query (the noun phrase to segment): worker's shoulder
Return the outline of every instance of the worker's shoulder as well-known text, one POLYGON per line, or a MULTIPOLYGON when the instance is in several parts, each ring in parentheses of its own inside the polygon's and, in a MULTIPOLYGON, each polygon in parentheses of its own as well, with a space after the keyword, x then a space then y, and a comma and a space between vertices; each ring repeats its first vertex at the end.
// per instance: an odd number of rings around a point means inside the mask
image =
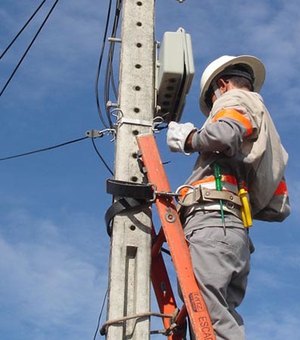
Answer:
POLYGON ((263 103, 263 99, 261 95, 259 93, 241 89, 230 89, 232 90, 228 91, 221 96, 218 100, 226 102, 226 101, 231 102, 236 102, 240 105, 244 103, 248 103, 249 102, 257 105, 261 103, 263 103))
POLYGON ((232 89, 221 96, 216 100, 213 106, 213 111, 216 112, 225 108, 235 108, 241 111, 244 111, 252 115, 256 115, 260 112, 262 112, 266 110, 263 100, 262 96, 258 93, 240 89, 232 89))

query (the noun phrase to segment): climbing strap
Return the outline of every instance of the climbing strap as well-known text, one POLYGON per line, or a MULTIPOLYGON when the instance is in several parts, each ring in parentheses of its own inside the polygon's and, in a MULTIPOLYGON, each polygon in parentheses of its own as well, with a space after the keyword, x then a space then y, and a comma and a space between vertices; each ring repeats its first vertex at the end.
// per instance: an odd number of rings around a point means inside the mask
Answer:
POLYGON ((115 201, 112 204, 107 210, 105 214, 105 220, 107 228, 108 235, 111 236, 112 221, 115 216, 124 212, 131 211, 146 205, 151 204, 155 201, 157 197, 168 197, 172 198, 180 195, 173 192, 165 192, 157 191, 155 185, 148 183, 145 184, 143 183, 130 182, 112 179, 108 179, 106 183, 106 189, 107 193, 111 194, 115 197, 115 201))
POLYGON ((152 200, 154 195, 153 187, 149 184, 138 183, 134 182, 130 182, 112 179, 108 179, 106 183, 106 189, 107 193, 120 197, 134 197, 135 199, 148 200, 152 200))
POLYGON ((122 213, 137 209, 146 204, 153 201, 155 193, 152 186, 148 184, 143 184, 112 179, 108 179, 106 185, 106 189, 107 193, 111 194, 117 198, 107 210, 105 214, 105 219, 107 230, 108 235, 111 236, 112 221, 115 216, 122 213))

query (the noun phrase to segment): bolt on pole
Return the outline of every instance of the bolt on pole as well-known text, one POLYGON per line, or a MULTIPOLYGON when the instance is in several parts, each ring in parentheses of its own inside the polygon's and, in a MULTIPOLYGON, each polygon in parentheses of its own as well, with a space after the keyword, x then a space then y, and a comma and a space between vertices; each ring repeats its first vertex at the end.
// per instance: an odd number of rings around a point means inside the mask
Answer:
MULTIPOLYGON (((154 16, 155 0, 124 0, 122 6, 121 48, 119 78, 119 95, 118 102, 120 117, 116 135, 115 164, 115 179, 130 182, 142 183, 144 179, 138 165, 137 158, 138 147, 136 141, 136 136, 140 134, 151 133, 154 113, 155 54, 154 35, 154 16)), ((142 313, 150 312, 150 276, 151 254, 151 213, 150 206, 143 206, 135 210, 118 215, 114 219, 112 229, 109 280, 108 307, 108 320, 112 320, 142 313)), ((105 337, 109 340, 124 339, 145 340, 150 338, 150 316, 136 318, 109 326, 105 337)))

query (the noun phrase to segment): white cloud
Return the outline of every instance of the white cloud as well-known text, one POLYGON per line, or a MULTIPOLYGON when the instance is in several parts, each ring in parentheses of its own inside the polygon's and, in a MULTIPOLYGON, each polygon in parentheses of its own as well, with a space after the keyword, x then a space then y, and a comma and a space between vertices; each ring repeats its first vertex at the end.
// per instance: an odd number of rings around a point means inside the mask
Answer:
POLYGON ((251 318, 249 316, 246 327, 247 333, 247 339, 252 340, 263 340, 270 339, 274 340, 289 339, 297 339, 298 330, 299 326, 299 320, 297 316, 299 313, 299 308, 295 309, 291 308, 283 308, 279 307, 274 309, 268 309, 262 310, 258 305, 253 314, 251 318))
MULTIPOLYGON (((0 271, 2 279, 0 285, 0 297, 2 305, 11 312, 2 317, 0 334, 2 338, 9 338, 12 334, 6 329, 8 333, 4 333, 5 325, 7 321, 15 323, 15 330, 20 330, 27 325, 32 330, 24 335, 24 339, 34 338, 34 329, 43 329, 43 333, 49 333, 48 339, 57 339, 57 333, 62 332, 66 335, 66 339, 74 339, 91 338, 95 329, 101 301, 104 296, 106 288, 106 261, 99 261, 99 267, 85 255, 82 246, 79 251, 76 246, 64 240, 59 230, 62 226, 57 225, 50 221, 36 220, 23 211, 12 221, 13 215, 7 218, 9 225, 18 225, 22 222, 22 228, 29 228, 31 232, 23 234, 23 238, 18 235, 3 235, 8 232, 3 230, 8 226, 2 224, 0 238, 0 271), (22 220, 21 215, 25 218, 22 220)), ((93 256, 105 258, 103 249, 100 254, 93 256)), ((37 335, 36 339, 43 339, 42 335, 37 335)))
POLYGON ((293 216, 299 216, 300 210, 299 199, 300 201, 300 183, 297 179, 297 173, 300 169, 298 164, 296 160, 290 158, 290 162, 294 162, 295 171, 295 175, 291 176, 288 180, 289 188, 289 193, 291 200, 292 212, 293 216))
MULTIPOLYGON (((257 243, 257 248, 260 250, 256 256, 256 260, 262 262, 265 266, 269 266, 275 264, 278 266, 294 268, 300 268, 300 250, 297 242, 292 242, 288 245, 284 244, 276 245, 265 244, 261 242, 257 243)), ((265 240, 266 244, 269 240, 265 240)))
POLYGON ((300 271, 300 251, 297 243, 293 242, 286 244, 274 245, 270 241, 274 239, 270 237, 268 240, 261 241, 256 244, 256 251, 253 255, 252 260, 252 268, 246 297, 245 301, 241 307, 246 326, 247 339, 252 340, 260 340, 271 339, 275 340, 284 339, 296 339, 295 335, 298 331, 299 320, 296 318, 300 311, 299 302, 300 292, 298 282, 300 271))

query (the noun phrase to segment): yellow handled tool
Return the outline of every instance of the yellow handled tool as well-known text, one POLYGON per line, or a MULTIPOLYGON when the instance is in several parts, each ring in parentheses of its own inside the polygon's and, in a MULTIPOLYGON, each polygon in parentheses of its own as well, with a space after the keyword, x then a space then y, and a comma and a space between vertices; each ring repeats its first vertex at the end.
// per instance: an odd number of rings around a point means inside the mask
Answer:
POLYGON ((252 218, 250 205, 248 197, 248 193, 246 189, 244 188, 240 188, 238 194, 241 200, 242 208, 241 206, 241 211, 242 219, 244 227, 246 227, 248 228, 252 226, 252 218))

